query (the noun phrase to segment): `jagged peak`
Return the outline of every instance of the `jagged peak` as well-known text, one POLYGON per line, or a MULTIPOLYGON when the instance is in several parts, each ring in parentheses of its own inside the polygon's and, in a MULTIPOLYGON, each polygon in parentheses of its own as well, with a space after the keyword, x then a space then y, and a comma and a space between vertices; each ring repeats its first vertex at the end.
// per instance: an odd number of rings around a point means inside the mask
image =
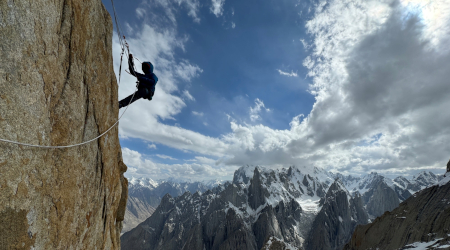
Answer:
POLYGON ((130 177, 132 178, 129 178, 129 184, 137 186, 147 187, 151 189, 158 187, 159 183, 160 184, 159 182, 154 180, 150 178, 141 177, 143 178, 130 177))
POLYGON ((246 165, 239 168, 234 172, 233 183, 237 184, 239 183, 243 183, 247 185, 249 184, 250 179, 252 179, 256 168, 262 168, 258 166, 248 165, 246 165))
POLYGON ((350 202, 353 197, 352 196, 343 183, 339 178, 336 178, 335 180, 328 190, 324 201, 320 203, 322 204, 321 205, 325 202, 329 201, 330 199, 334 200, 336 196, 336 193, 341 192, 345 193, 346 197, 347 197, 348 205, 352 204, 350 202))
POLYGON ((413 176, 413 178, 411 179, 413 182, 430 181, 437 181, 438 177, 433 173, 429 171, 421 171, 417 176, 413 176))

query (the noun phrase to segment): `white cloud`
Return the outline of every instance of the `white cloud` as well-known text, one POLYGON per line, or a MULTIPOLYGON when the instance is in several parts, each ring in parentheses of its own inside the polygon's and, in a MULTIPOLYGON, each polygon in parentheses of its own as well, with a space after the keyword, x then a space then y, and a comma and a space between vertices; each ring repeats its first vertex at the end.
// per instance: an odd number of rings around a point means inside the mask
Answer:
POLYGON ((156 156, 162 159, 176 160, 178 160, 170 156, 158 154, 156 154, 156 156))
MULTIPOLYGON (((449 106, 450 55, 445 42, 450 30, 449 21, 450 11, 438 11, 439 19, 434 19, 423 10, 446 9, 447 2, 433 1, 421 7, 421 11, 406 15, 409 5, 392 0, 332 0, 316 6, 313 18, 305 25, 313 40, 307 42, 311 53, 303 62, 312 80, 310 90, 316 101, 311 112, 306 116, 300 115, 293 118, 288 129, 278 130, 262 125, 239 124, 236 119, 227 114, 231 130, 228 134, 215 138, 181 128, 162 124, 157 120, 172 119, 186 104, 172 93, 178 89, 179 79, 186 80, 177 73, 173 75, 173 49, 184 45, 173 32, 158 33, 149 27, 143 29, 151 38, 141 36, 132 44, 147 52, 141 57, 156 61, 157 76, 161 76, 153 102, 137 101, 120 122, 120 136, 139 138, 182 150, 199 153, 212 158, 229 174, 233 166, 251 164, 275 167, 293 165, 313 165, 352 174, 365 173, 373 171, 390 174, 412 173, 425 169, 431 170, 442 169, 448 160, 450 149, 450 115, 447 111, 449 106)), ((202 165, 156 165, 140 156, 139 161, 129 160, 133 167, 131 173, 136 174, 148 169, 168 168, 169 173, 175 169, 187 174, 196 173, 195 169, 204 169, 203 173, 218 174, 221 170, 210 161, 202 165)), ((267 110, 261 100, 255 99, 255 106, 250 108, 250 121, 261 120, 260 112, 267 110)), ((127 85, 121 88, 121 92, 132 93, 133 79, 129 77, 127 85)), ((186 61, 193 67, 178 66, 186 71, 184 75, 195 77, 190 73, 195 66, 186 61)), ((279 74, 296 77, 297 73, 278 70, 279 74)))
MULTIPOLYGON (((212 13, 218 17, 222 15, 223 13, 223 6, 225 2, 225 0, 212 0, 212 5, 210 9, 212 13)), ((234 11, 233 12, 234 14, 234 11)))
POLYGON ((193 181, 201 181, 210 179, 225 178, 231 178, 233 172, 233 168, 222 166, 218 166, 212 167, 210 163, 214 163, 213 160, 203 157, 196 157, 194 163, 178 164, 165 164, 155 163, 138 152, 127 148, 122 148, 122 152, 124 163, 128 166, 128 170, 125 174, 126 177, 149 177, 156 180, 161 179, 167 179, 171 178, 176 179, 184 179, 182 180, 190 179, 193 181))
POLYGON ((188 12, 188 15, 193 18, 194 22, 200 23, 200 18, 198 17, 198 13, 200 8, 200 4, 199 0, 149 0, 146 5, 150 10, 155 8, 155 6, 161 6, 164 10, 166 15, 173 24, 176 24, 176 18, 174 13, 178 11, 180 9, 180 5, 186 8, 188 12))
MULTIPOLYGON (((341 1, 336 0, 318 6, 314 18, 307 23, 308 30, 312 36, 312 53, 305 61, 304 65, 310 69, 309 76, 313 78, 311 91, 317 99, 310 114, 301 120, 301 115, 293 119, 289 130, 276 130, 260 125, 256 126, 242 125, 232 122, 232 132, 223 138, 230 144, 228 164, 265 164, 273 166, 293 164, 300 165, 314 165, 338 170, 344 173, 364 173, 375 171, 393 174, 402 173, 407 169, 411 172, 427 169, 442 169, 449 156, 450 146, 446 141, 450 141, 450 117, 445 107, 450 106, 450 100, 446 97, 450 92, 449 78, 450 58, 447 48, 441 45, 430 51, 426 39, 432 40, 436 34, 427 36, 420 19, 411 15, 407 21, 401 17, 405 10, 394 1, 341 1)), ((448 34, 444 32, 437 40, 442 40, 448 34)), ((448 33, 449 25, 445 26, 448 33)))
POLYGON ((137 16, 139 19, 143 18, 146 14, 146 10, 142 8, 137 8, 136 11, 137 16))
POLYGON ((157 149, 157 146, 154 144, 148 144, 147 147, 149 149, 157 149))
POLYGON ((126 23, 125 21, 125 26, 127 30, 128 35, 129 34, 132 34, 134 30, 127 21, 126 23))
POLYGON ((302 44, 305 50, 309 50, 311 47, 312 46, 308 44, 305 40, 306 39, 300 39, 300 41, 302 44))
POLYGON ((280 75, 282 75, 290 77, 298 77, 298 74, 295 72, 291 71, 291 73, 285 72, 279 69, 276 70, 278 71, 280 75))
POLYGON ((399 0, 403 8, 403 13, 405 17, 410 13, 416 14, 419 18, 424 29, 423 32, 422 39, 426 40, 430 42, 431 48, 437 48, 441 49, 445 42, 447 45, 450 37, 449 28, 450 30, 450 2, 446 0, 438 0, 434 1, 430 0, 399 0))
POLYGON ((193 101, 195 101, 195 98, 190 94, 188 90, 184 90, 183 92, 183 96, 188 100, 193 101))
POLYGON ((217 161, 213 159, 201 156, 197 156, 193 159, 187 161, 196 162, 198 162, 203 164, 214 165, 215 165, 217 161))
POLYGON ((174 71, 177 77, 179 77, 183 80, 188 82, 192 80, 191 79, 196 77, 201 73, 204 71, 196 65, 192 65, 192 64, 185 60, 180 63, 174 66, 174 71))
POLYGON ((256 121, 261 119, 260 114, 261 111, 264 110, 267 112, 270 112, 270 109, 265 108, 265 106, 263 102, 259 99, 257 99, 259 98, 255 99, 255 105, 254 107, 250 107, 250 118, 252 122, 256 121))
POLYGON ((236 26, 237 25, 233 22, 231 22, 232 26, 231 26, 233 30, 236 26))
POLYGON ((196 116, 202 117, 204 114, 203 112, 192 111, 192 114, 196 116))

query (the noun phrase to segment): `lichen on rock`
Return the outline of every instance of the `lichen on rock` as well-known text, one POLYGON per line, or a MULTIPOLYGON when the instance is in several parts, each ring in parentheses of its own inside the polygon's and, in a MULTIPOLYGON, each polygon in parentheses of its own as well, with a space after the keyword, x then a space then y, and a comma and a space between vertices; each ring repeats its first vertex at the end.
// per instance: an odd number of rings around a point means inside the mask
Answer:
MULTIPOLYGON (((112 54, 112 20, 100 0, 75 1, 67 0, 5 0, 0 3, 0 138, 32 144, 47 145, 67 145, 81 142, 94 138, 108 129, 118 119, 117 84, 113 69, 112 54)), ((0 245, 7 248, 44 249, 66 248, 71 249, 120 249, 120 233, 127 196, 127 182, 123 175, 126 169, 122 159, 117 126, 97 141, 79 147, 63 149, 44 149, 21 146, 0 142, 0 217, 0 245)))

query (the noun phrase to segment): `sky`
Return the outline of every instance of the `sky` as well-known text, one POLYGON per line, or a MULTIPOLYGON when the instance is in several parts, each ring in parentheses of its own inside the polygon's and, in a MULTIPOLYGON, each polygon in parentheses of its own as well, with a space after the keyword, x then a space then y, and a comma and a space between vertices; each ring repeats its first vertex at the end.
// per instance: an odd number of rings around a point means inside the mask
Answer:
MULTIPOLYGON (((393 178, 400 175, 411 177, 424 170, 443 175, 450 156, 450 77, 450 0, 307 0, 158 0, 118 1, 114 2, 122 33, 126 36, 131 53, 141 61, 152 61, 159 79, 153 100, 138 100, 128 108, 119 123, 119 135, 124 161, 128 167, 125 177, 203 181, 215 179, 231 180, 235 170, 244 165, 256 165, 272 168, 295 166, 316 166, 332 171, 356 176, 376 172, 393 178)), ((119 87, 119 100, 135 92, 137 80, 124 71, 127 65, 125 57, 119 87)), ((121 48, 116 31, 112 37, 115 74, 119 75, 121 48)), ((102 0, 108 11, 113 14, 110 0, 102 0)))

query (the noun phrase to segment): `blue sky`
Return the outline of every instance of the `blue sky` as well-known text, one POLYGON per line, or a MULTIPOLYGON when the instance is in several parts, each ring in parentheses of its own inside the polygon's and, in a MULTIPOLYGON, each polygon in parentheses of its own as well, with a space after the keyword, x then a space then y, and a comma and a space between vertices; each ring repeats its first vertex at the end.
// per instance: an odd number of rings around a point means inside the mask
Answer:
MULTIPOLYGON (((148 60, 154 64, 159 81, 153 101, 141 100, 132 104, 122 119, 119 128, 119 133, 124 159, 129 168, 127 177, 172 178, 196 180, 231 179, 234 170, 243 165, 262 165, 275 168, 293 165, 317 166, 347 174, 363 174, 374 171, 390 175, 412 175, 424 170, 441 173, 450 155, 450 131, 445 128, 450 116, 443 113, 449 103, 444 96, 449 94, 448 73, 443 70, 450 63, 448 51, 444 45, 448 38, 450 5, 444 1, 390 1, 305 1, 283 0, 276 1, 190 0, 147 0, 143 1, 115 1, 115 7, 132 53, 141 61, 148 60)), ((123 72, 118 97, 123 98, 135 91, 135 79, 123 72)), ((113 37, 113 51, 115 70, 117 75, 121 50, 115 33, 113 37)), ((105 7, 112 13, 111 2, 104 0, 105 7)))

